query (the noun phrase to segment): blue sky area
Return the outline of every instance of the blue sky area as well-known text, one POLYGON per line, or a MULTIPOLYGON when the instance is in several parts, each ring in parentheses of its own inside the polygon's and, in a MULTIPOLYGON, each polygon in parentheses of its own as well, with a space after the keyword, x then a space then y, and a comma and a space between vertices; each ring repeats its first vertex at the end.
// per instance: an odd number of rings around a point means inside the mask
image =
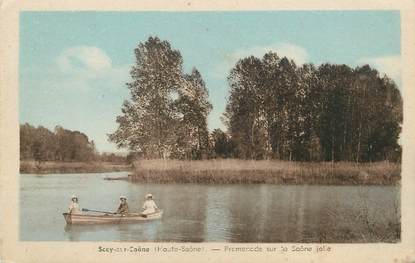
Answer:
POLYGON ((195 66, 201 73, 208 88, 213 109, 209 117, 209 129, 224 128, 220 118, 225 108, 228 93, 227 76, 231 67, 240 58, 250 55, 262 56, 266 52, 272 50, 291 58, 299 64, 312 62, 317 65, 326 62, 353 66, 368 64, 387 74, 400 85, 400 15, 398 11, 333 11, 315 12, 272 11, 266 12, 22 12, 20 18, 20 122, 43 126, 52 129, 57 125, 86 133, 96 144, 99 151, 118 151, 115 146, 107 141, 107 134, 113 132, 117 127, 115 120, 123 101, 130 97, 125 83, 129 81, 129 70, 134 61, 134 48, 150 36, 156 36, 170 42, 171 46, 181 52, 184 62, 184 69, 187 73, 195 66))

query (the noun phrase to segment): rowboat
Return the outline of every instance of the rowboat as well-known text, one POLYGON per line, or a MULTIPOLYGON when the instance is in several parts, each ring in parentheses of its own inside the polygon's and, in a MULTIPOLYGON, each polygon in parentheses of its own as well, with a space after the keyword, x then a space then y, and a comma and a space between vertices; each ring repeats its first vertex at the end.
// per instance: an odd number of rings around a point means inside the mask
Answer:
POLYGON ((62 213, 65 219, 67 224, 113 224, 132 223, 160 219, 162 216, 164 210, 160 210, 156 212, 145 216, 140 213, 116 214, 105 214, 101 215, 89 214, 76 214, 62 213))

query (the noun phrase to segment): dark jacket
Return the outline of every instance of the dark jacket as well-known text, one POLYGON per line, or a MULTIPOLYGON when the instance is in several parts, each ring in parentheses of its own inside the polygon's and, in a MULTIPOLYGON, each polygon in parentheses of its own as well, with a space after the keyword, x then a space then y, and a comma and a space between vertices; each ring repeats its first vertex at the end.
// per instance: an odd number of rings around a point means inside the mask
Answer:
POLYGON ((123 214, 125 214, 129 212, 128 205, 126 201, 125 203, 121 203, 118 208, 116 213, 123 214))

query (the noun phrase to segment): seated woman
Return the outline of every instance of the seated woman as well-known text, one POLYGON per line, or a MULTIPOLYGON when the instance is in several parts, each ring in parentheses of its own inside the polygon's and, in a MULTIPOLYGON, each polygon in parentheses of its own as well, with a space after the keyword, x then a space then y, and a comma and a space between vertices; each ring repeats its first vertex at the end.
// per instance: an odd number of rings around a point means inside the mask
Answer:
POLYGON ((121 214, 127 214, 129 211, 128 205, 126 200, 128 199, 125 196, 121 196, 120 199, 120 204, 118 208, 116 213, 121 214))
POLYGON ((80 214, 81 212, 79 208, 78 199, 79 198, 75 195, 73 195, 71 199, 71 204, 70 202, 68 213, 71 214, 80 214))
POLYGON ((145 198, 146 200, 143 205, 142 209, 143 209, 142 215, 145 217, 147 217, 147 215, 154 213, 158 211, 158 208, 153 199, 153 198, 152 194, 146 194, 145 198))

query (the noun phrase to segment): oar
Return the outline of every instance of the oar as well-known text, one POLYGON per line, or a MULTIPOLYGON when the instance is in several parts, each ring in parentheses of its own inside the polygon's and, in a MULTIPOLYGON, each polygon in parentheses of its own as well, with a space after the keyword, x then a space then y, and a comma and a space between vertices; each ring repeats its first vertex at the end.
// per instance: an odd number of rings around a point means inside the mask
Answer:
POLYGON ((109 214, 116 214, 118 213, 103 211, 94 210, 83 208, 82 207, 82 211, 89 212, 95 212, 109 214))

